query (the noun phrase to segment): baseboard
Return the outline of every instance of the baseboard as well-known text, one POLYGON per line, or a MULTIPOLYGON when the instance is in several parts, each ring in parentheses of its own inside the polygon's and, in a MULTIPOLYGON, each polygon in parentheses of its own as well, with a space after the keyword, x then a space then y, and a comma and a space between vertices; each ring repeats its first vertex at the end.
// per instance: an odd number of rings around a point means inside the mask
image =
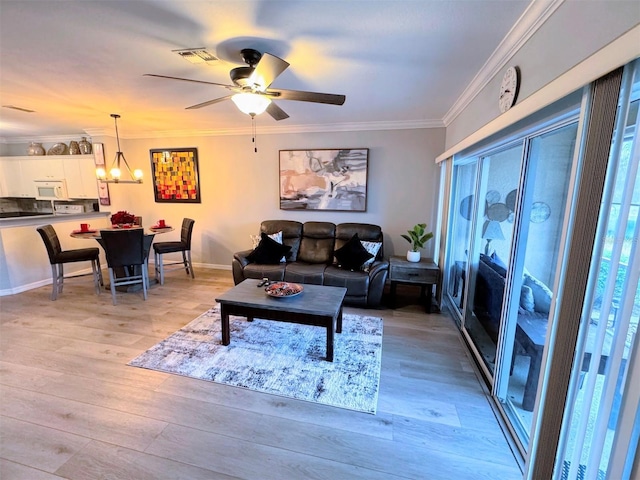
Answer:
MULTIPOLYGON (((0 297, 12 295, 20 293, 52 284, 52 278, 48 278, 11 288, 0 290, 0 297)), ((197 268, 225 270, 229 271, 232 269, 231 264, 219 264, 197 263, 192 264, 197 268)), ((92 274, 92 270, 89 268, 80 270, 65 278, 71 278, 77 276, 88 275, 92 274)), ((106 265, 102 265, 103 272, 106 269, 106 265)), ((154 265, 154 263, 150 261, 149 266, 154 265)))

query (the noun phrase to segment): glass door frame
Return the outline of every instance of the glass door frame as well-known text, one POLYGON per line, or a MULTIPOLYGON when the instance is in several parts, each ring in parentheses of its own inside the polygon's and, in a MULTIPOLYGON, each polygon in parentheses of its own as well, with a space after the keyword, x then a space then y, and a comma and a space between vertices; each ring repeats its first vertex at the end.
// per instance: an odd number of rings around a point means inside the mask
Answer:
MULTIPOLYGON (((491 154, 495 154, 518 145, 522 145, 514 224, 514 235, 512 243, 502 307, 500 333, 496 347, 496 366, 511 362, 513 354, 513 341, 515 337, 515 323, 508 320, 519 303, 519 293, 513 288, 515 275, 522 275, 522 267, 515 269, 511 266, 523 264, 524 247, 519 240, 521 218, 527 218, 526 212, 521 211, 526 192, 532 191, 531 185, 534 179, 527 179, 525 173, 528 166, 531 139, 538 136, 577 122, 578 131, 571 169, 569 191, 567 195, 558 263, 555 270, 554 291, 558 291, 561 260, 564 256, 565 241, 575 187, 575 179, 578 168, 579 150, 584 108, 584 92, 581 92, 582 100, 577 107, 575 101, 561 109, 521 128, 499 141, 486 142, 480 147, 456 154, 450 161, 452 184, 455 179, 455 167, 473 162, 477 164, 476 188, 474 193, 473 220, 475 226, 469 245, 470 258, 474 259, 481 250, 481 226, 478 221, 478 201, 482 183, 482 159, 491 154)), ((480 353, 466 329, 464 323, 468 303, 472 301, 470 287, 474 282, 470 276, 475 274, 469 261, 467 265, 463 308, 460 311, 455 307, 447 289, 443 289, 443 300, 448 302, 452 315, 457 315, 461 333, 474 358, 476 365, 486 380, 495 405, 511 435, 522 460, 528 457, 527 448, 518 437, 524 432, 522 425, 512 424, 513 416, 509 416, 502 401, 506 398, 506 385, 509 377, 508 370, 503 374, 499 371, 494 376, 480 358, 480 353)), ((445 248, 445 271, 450 272, 450 237, 442 237, 445 248)), ((537 398, 533 422, 535 425, 543 381, 538 384, 537 398)), ((448 213, 448 229, 452 228, 454 216, 448 213)), ((548 334, 543 355, 543 371, 549 338, 548 334)), ((449 206, 453 205, 453 187, 449 193, 449 206)), ((554 318, 552 310, 549 315, 550 325, 554 318)), ((498 370, 506 371, 502 367, 498 370)))

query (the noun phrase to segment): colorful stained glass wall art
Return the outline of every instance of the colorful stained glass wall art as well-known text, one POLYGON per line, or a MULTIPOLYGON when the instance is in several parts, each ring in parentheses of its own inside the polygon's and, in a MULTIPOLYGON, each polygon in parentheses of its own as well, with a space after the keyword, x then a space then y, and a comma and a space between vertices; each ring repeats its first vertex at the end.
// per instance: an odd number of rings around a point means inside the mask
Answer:
POLYGON ((201 203, 197 148, 177 148, 175 149, 150 149, 152 176, 154 187, 155 202, 190 203, 201 203))

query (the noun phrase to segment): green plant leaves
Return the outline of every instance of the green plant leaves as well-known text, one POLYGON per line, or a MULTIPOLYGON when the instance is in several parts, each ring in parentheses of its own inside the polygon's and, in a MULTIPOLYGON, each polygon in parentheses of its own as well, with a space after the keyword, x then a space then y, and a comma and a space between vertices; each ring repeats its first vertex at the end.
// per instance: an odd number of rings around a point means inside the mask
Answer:
POLYGON ((431 232, 425 233, 426 227, 427 227, 426 223, 421 223, 414 226, 412 230, 407 231, 408 235, 406 234, 401 234, 402 238, 408 241, 412 246, 412 251, 418 251, 419 248, 423 248, 427 241, 433 238, 433 233, 431 232))

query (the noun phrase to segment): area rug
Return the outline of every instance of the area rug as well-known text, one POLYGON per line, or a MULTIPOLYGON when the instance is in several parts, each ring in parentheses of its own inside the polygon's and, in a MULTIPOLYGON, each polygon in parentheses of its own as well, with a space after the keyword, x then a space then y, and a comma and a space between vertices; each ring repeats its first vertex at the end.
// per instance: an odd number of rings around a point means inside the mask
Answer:
POLYGON ((326 362, 326 329, 317 327, 259 319, 249 322, 243 317, 230 316, 231 343, 227 346, 221 345, 221 325, 218 304, 184 327, 131 361, 128 365, 166 372, 267 393, 374 414, 376 413, 380 373, 383 327, 381 317, 343 314, 343 332, 335 335, 334 362, 326 362))

